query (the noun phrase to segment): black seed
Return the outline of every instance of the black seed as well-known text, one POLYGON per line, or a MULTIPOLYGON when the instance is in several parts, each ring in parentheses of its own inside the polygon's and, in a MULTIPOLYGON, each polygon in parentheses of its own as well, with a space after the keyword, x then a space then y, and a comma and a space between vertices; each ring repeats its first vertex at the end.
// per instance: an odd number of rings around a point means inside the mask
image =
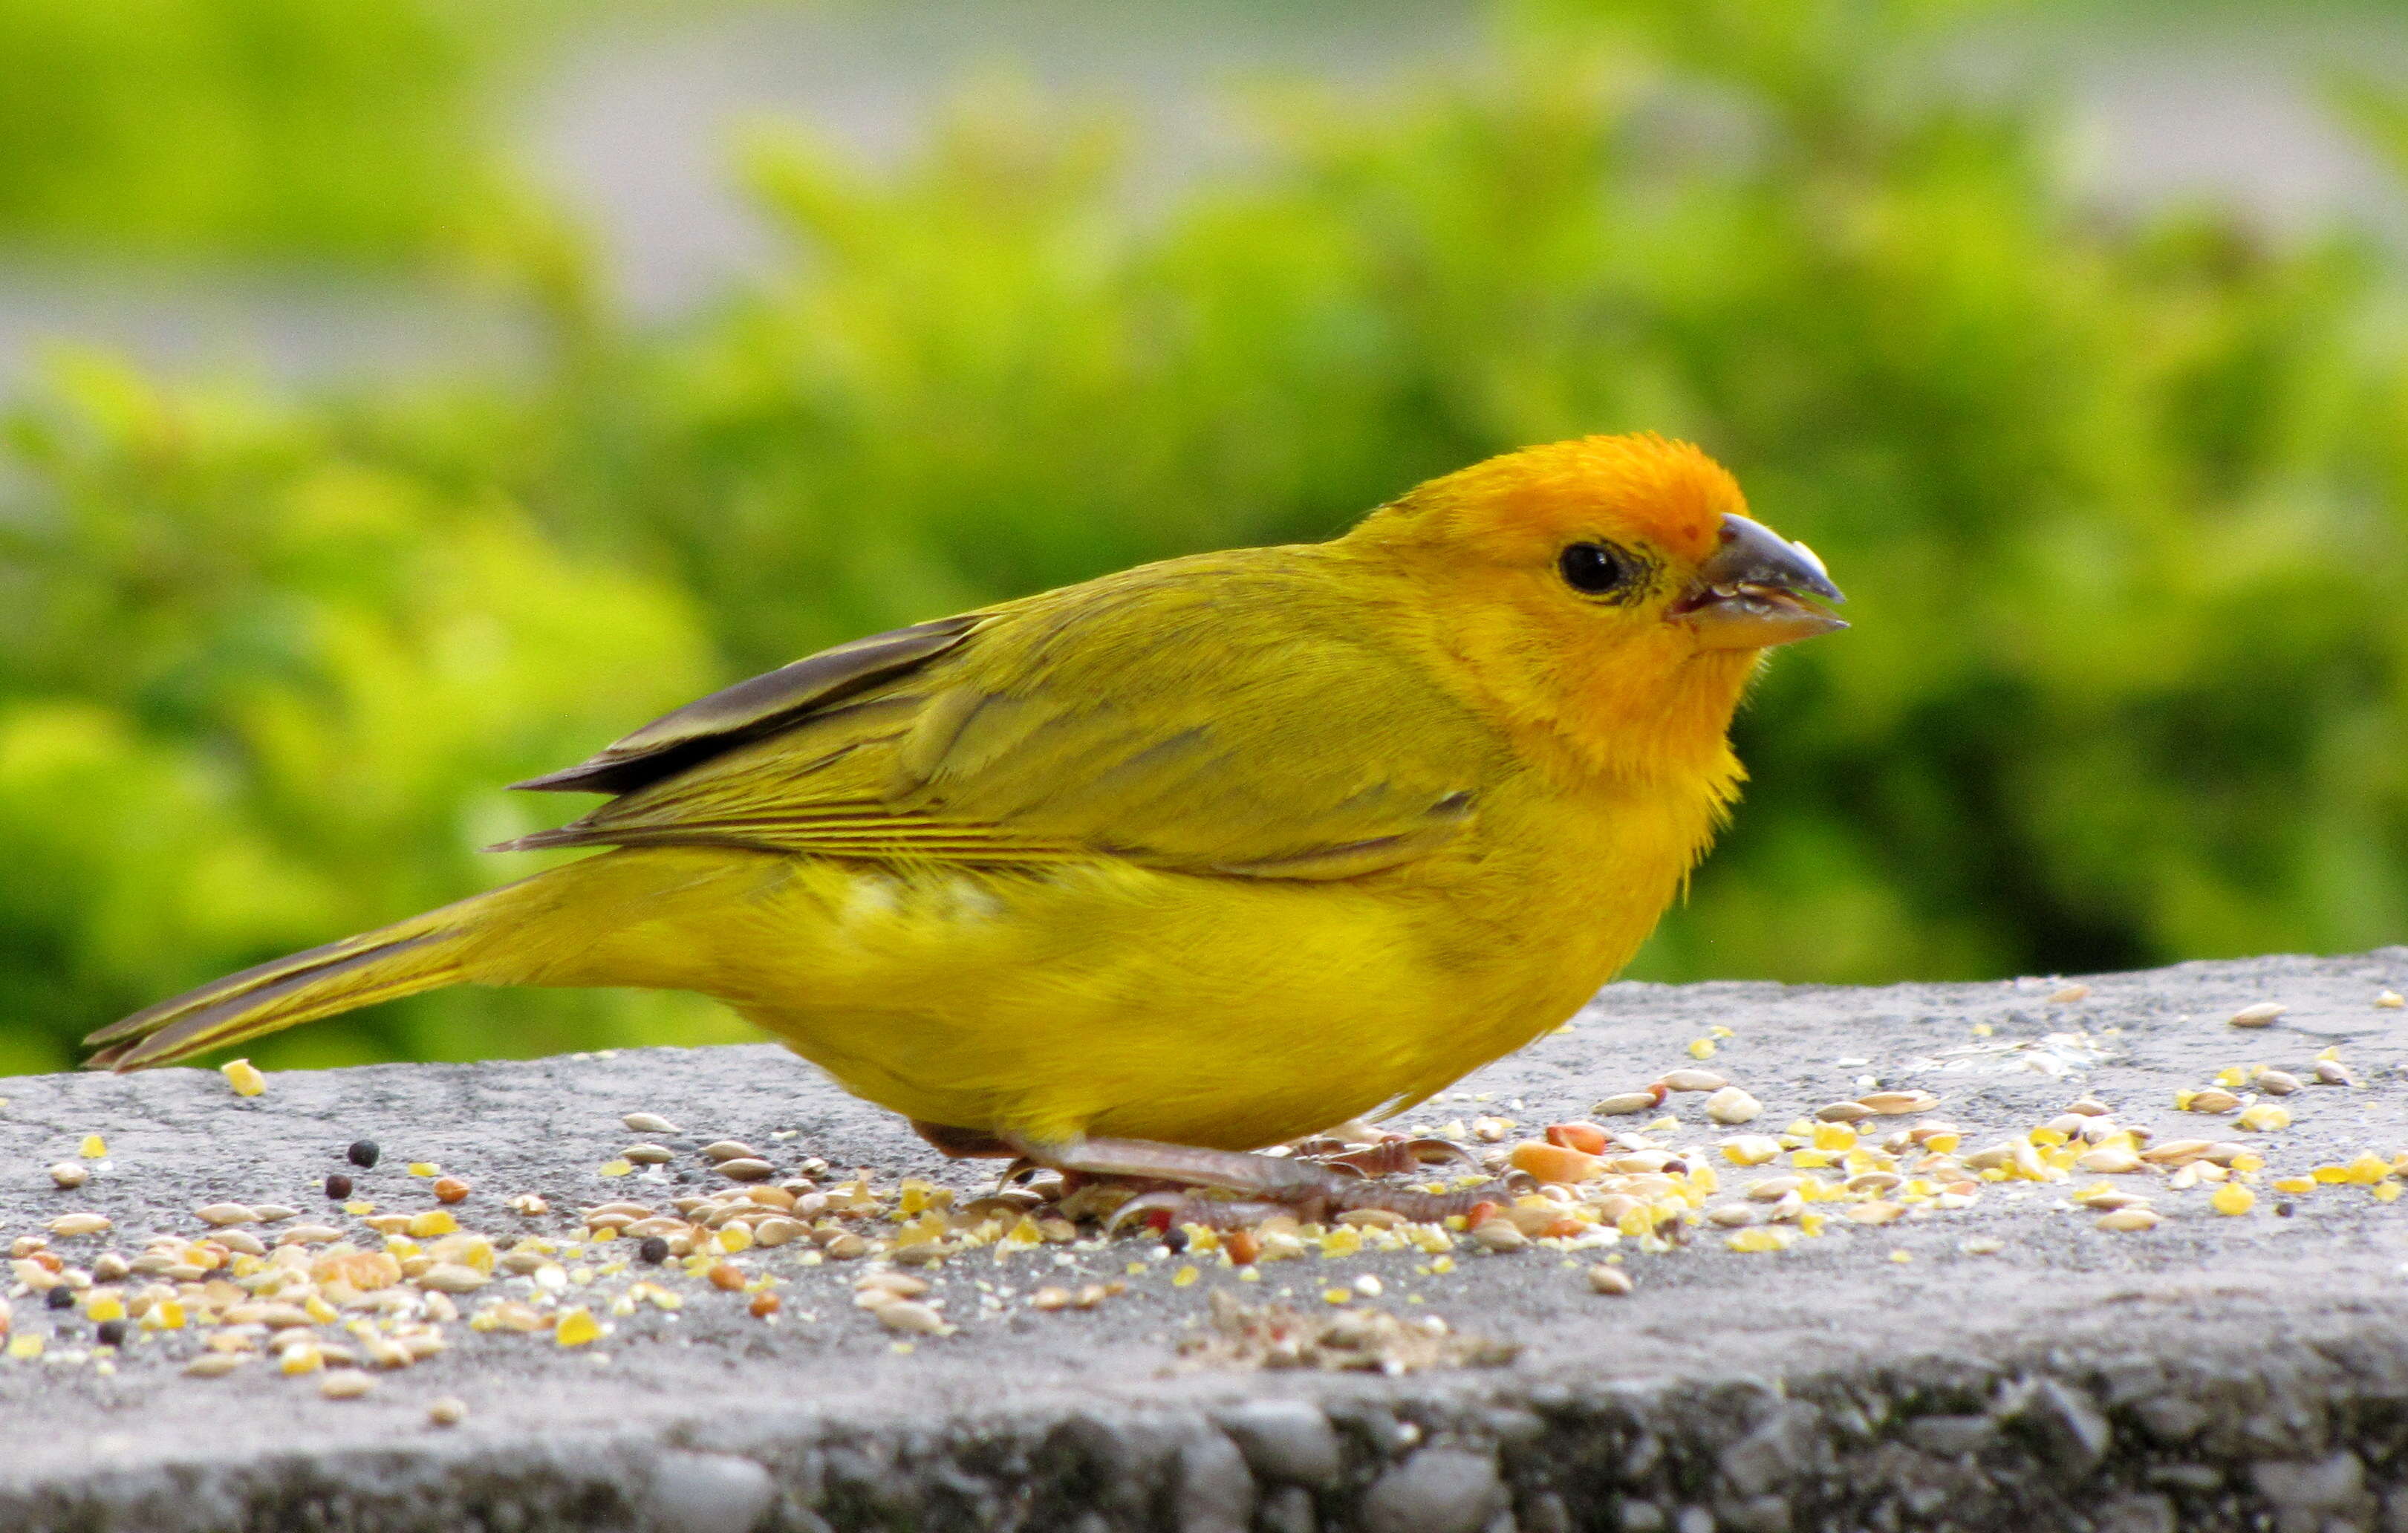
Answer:
POLYGON ((380 1149, 375 1141, 368 1139, 360 1139, 349 1146, 347 1155, 351 1164, 364 1168, 372 1168, 377 1165, 380 1155, 380 1149))
POLYGON ((341 1173, 331 1173, 324 1180, 324 1194, 330 1199, 339 1201, 350 1197, 353 1191, 353 1182, 350 1177, 341 1173))
POLYGON ((52 1287, 47 1291, 45 1301, 47 1307, 52 1310, 66 1310, 75 1306, 75 1293, 64 1283, 52 1287))
POLYGON ((1164 1231, 1161 1238, 1161 1243, 1173 1254, 1183 1252, 1189 1244, 1189 1238, 1183 1228, 1174 1225, 1164 1231))
POLYGON ((2275 1204, 2273 1211, 2279 1217, 2291 1217, 2294 1212, 2294 1205, 2288 1201, 2280 1201, 2275 1204))
POLYGON ((101 1322, 97 1328, 97 1338, 99 1344, 111 1347, 120 1347, 123 1344, 127 1332, 126 1322, 121 1318, 101 1322))
POLYGON ((668 1243, 665 1238, 655 1235, 644 1239, 638 1249, 639 1259, 648 1264, 658 1265, 666 1261, 670 1253, 668 1243))

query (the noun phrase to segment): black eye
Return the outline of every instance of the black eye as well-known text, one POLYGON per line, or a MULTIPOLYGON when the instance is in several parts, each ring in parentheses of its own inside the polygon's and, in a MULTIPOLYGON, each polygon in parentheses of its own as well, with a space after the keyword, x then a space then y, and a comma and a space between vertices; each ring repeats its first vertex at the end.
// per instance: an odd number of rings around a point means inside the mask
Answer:
POLYGON ((1584 542, 1569 545, 1558 558, 1558 569, 1564 580, 1575 591, 1591 595, 1610 594, 1627 584, 1640 571, 1641 566, 1625 552, 1608 543, 1584 542))

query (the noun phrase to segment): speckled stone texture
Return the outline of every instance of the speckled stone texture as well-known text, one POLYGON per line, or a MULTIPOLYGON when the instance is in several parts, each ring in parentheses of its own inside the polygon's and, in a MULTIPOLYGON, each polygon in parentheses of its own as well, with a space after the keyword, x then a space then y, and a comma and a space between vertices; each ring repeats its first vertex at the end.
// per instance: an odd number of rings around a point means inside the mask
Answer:
MULTIPOLYGON (((104 1377, 38 1300, 17 1299, 18 1328, 50 1335, 46 1358, 0 1362, 0 1529, 133 1530, 1012 1529, 1421 1533, 1801 1533, 1813 1529, 2408 1531, 2408 1207, 2339 1186, 2220 1218, 2200 1191, 2157 1194, 2168 1222, 2147 1234, 2104 1234, 2051 1186, 1993 1187, 1973 1210, 1831 1233, 1778 1254, 1735 1254, 1713 1232, 1661 1256, 1625 1251, 1634 1297, 1592 1295, 1579 1257, 1536 1249, 1421 1276, 1408 1254, 1277 1263, 1245 1285, 1218 1265, 1183 1289, 1143 1240, 1010 1258, 972 1252, 932 1274, 961 1330, 910 1351, 849 1301, 853 1268, 760 1261, 788 1282, 778 1325, 699 1287, 679 1314, 638 1311, 589 1349, 457 1326, 452 1349, 339 1404, 262 1366, 213 1382, 181 1376, 193 1336, 131 1346, 104 1377), (1526 1344, 1512 1367, 1396 1377, 1193 1370, 1177 1357, 1214 1287, 1301 1302, 1364 1271, 1383 1279, 1384 1305, 1526 1344), (1092 1312, 1031 1311, 1031 1283, 1125 1277, 1131 1291, 1092 1312), (430 1400, 467 1401, 465 1425, 428 1426, 430 1400)), ((1745 984, 1611 987, 1572 1027, 1463 1083, 1486 1102, 1446 1100, 1412 1115, 1424 1125, 1489 1111, 1534 1127, 1690 1061, 1684 1046, 1717 1024, 1733 1030, 1712 1064, 1766 1102, 1762 1129, 1878 1082, 1935 1091, 1971 1145, 2041 1122, 2085 1090, 2160 1133, 2262 1141, 2274 1175, 2408 1146, 2408 1011, 2375 1007, 2381 989, 2408 990, 2408 948, 2336 959, 2271 958, 2099 978, 2086 999, 2050 1004, 2057 981, 1856 990, 1745 984), (2172 1110, 2172 1093, 2245 1061, 2300 1068, 2333 1044, 2362 1083, 2297 1094, 2291 1129, 2255 1137, 2172 1110), (2227 1026, 2234 1009, 2272 998, 2292 1010, 2264 1032, 2227 1026)), ((237 1099, 213 1071, 0 1080, 0 1237, 30 1232, 68 1209, 108 1212, 123 1251, 155 1229, 198 1234, 192 1209, 221 1198, 323 1210, 320 1182, 362 1135, 387 1147, 359 1192, 391 1210, 431 1205, 403 1163, 431 1160, 475 1184, 462 1220, 505 1237, 569 1227, 508 1213, 503 1198, 532 1190, 565 1211, 620 1193, 657 1198, 704 1178, 689 1153, 656 1178, 596 1179, 636 1109, 666 1114, 695 1145, 716 1137, 971 1188, 988 1168, 942 1164, 892 1118, 845 1098, 780 1050, 750 1047, 454 1067, 387 1067, 273 1077, 265 1096, 237 1099), (109 1158, 85 1188, 59 1191, 43 1169, 102 1133, 109 1158)), ((1724 1132, 1700 1125, 1668 1138, 1704 1144, 1724 1132)))

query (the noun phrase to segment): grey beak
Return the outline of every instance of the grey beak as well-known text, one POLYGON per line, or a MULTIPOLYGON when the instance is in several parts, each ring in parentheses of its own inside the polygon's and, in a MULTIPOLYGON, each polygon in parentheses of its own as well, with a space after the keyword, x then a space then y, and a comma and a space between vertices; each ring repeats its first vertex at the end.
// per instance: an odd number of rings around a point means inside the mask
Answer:
POLYGON ((1698 568, 1698 582, 1700 586, 1726 589, 1755 586, 1808 595, 1837 604, 1846 599, 1832 581, 1819 558, 1804 544, 1786 541, 1762 524, 1745 517, 1727 513, 1722 520, 1721 547, 1698 568))

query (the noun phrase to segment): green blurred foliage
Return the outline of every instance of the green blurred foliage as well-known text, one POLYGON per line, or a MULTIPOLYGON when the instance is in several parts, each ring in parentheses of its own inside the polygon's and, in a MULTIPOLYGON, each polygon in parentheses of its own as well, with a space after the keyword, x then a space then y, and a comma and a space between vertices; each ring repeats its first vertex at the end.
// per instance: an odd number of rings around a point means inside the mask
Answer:
MULTIPOLYGON (((2408 292, 2394 260, 2347 230, 2277 238, 2215 209, 2111 216, 2063 183, 2045 95, 1948 90, 1936 38, 1991 7, 1912 0, 1594 0, 1505 8, 1488 53, 1387 95, 1274 94, 1255 165, 1170 196, 1133 194, 1130 163, 1107 127, 1010 90, 966 98, 908 166, 871 172, 792 129, 755 136, 743 167, 792 260, 666 335, 624 327, 556 229, 464 230, 515 261, 552 344, 534 380, 267 403, 243 391, 168 390, 89 360, 18 408, 0 454, 0 1068, 63 1063, 78 1032, 212 973, 404 914, 537 865, 468 852, 562 808, 499 793, 714 682, 851 636, 1192 549, 1326 535, 1421 478, 1501 449, 1584 432, 1654 428, 1699 440, 1736 470, 1763 518, 1818 547, 1852 597, 1853 632, 1782 653, 1739 729, 1756 781, 1732 829, 1634 973, 1853 981, 2086 969, 2272 950, 2363 948, 2408 934, 2408 292)), ((715 1012, 671 997, 444 996, 267 1041, 264 1062, 506 1054, 613 1040, 734 1036, 715 1012)), ((2379 87, 2355 84, 2348 109, 2377 134, 2408 119, 2379 87)))
POLYGON ((433 252, 473 197, 499 187, 482 150, 473 86, 498 52, 514 6, 475 7, 453 0, 0 0, 0 236, 22 247, 86 253, 99 243, 121 251, 175 251, 394 261, 433 252))

